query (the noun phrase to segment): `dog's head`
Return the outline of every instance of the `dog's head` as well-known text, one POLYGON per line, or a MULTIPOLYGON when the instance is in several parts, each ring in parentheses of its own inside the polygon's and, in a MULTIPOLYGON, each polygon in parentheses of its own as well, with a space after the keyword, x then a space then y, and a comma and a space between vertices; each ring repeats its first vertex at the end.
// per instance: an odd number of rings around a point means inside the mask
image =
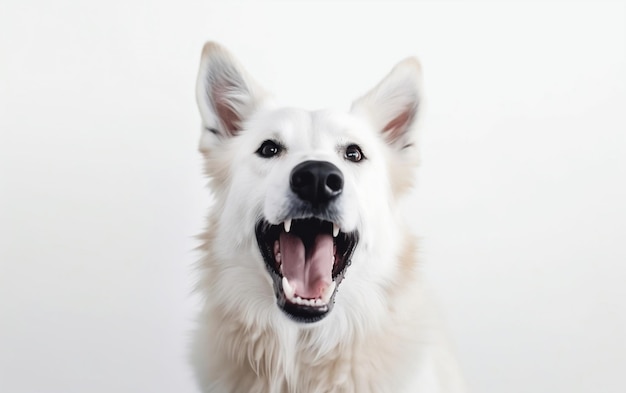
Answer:
POLYGON ((372 90, 354 102, 349 110, 308 111, 275 106, 269 97, 246 73, 225 49, 214 43, 207 43, 203 50, 197 85, 197 98, 204 127, 200 145, 215 198, 211 249, 213 284, 219 286, 220 302, 229 304, 255 319, 261 319, 279 309, 299 323, 317 322, 341 307, 345 315, 351 310, 374 308, 380 301, 382 291, 394 285, 395 278, 402 274, 398 265, 402 228, 395 207, 397 200, 412 183, 416 161, 414 128, 421 97, 421 73, 419 63, 413 57, 402 61, 372 90))

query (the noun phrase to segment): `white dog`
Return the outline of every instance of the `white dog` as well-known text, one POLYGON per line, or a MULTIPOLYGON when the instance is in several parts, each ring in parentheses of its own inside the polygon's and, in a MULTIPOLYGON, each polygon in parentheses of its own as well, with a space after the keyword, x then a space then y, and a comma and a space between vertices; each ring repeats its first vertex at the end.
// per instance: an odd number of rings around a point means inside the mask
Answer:
POLYGON ((235 393, 353 393, 463 392, 456 364, 438 327, 421 282, 414 237, 407 232, 397 205, 413 184, 416 163, 415 126, 422 95, 420 63, 411 57, 401 62, 374 89, 355 101, 349 111, 312 111, 276 106, 225 49, 212 42, 204 46, 197 84, 197 99, 204 127, 200 145, 215 202, 203 240, 198 289, 204 296, 204 306, 193 345, 193 359, 202 392, 235 393))

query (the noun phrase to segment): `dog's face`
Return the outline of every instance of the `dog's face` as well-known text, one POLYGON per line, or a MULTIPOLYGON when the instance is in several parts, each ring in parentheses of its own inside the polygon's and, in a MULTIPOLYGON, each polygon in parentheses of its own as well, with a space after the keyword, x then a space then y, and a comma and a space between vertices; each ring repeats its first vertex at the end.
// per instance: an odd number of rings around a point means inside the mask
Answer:
POLYGON ((279 309, 297 323, 319 322, 332 312, 336 303, 345 313, 374 305, 399 273, 398 258, 398 222, 395 209, 396 201, 412 182, 415 159, 413 130, 420 99, 420 69, 415 59, 408 59, 398 65, 378 86, 355 102, 350 111, 325 110, 312 112, 298 109, 277 107, 224 49, 212 42, 204 47, 197 88, 197 97, 204 127, 200 148, 204 155, 216 202, 213 215, 212 274, 221 276, 215 283, 224 305, 252 315, 252 319, 262 319, 279 309))

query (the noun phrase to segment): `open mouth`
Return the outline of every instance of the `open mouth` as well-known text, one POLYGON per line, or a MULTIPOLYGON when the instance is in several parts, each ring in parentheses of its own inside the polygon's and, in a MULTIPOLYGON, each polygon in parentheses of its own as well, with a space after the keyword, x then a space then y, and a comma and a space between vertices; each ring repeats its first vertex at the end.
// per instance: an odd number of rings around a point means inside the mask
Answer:
POLYGON ((259 222, 256 227, 256 235, 259 247, 267 268, 273 280, 278 306, 293 320, 307 323, 319 321, 331 311, 334 304, 334 298, 338 287, 345 274, 358 239, 357 232, 345 233, 334 223, 314 218, 305 219, 288 219, 279 225, 272 225, 265 221, 259 222))

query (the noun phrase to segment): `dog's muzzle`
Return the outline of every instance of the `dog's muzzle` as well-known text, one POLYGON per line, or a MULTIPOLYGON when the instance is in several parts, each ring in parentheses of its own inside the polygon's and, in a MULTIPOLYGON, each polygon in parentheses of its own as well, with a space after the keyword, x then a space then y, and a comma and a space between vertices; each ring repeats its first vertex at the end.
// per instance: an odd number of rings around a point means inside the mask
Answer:
POLYGON ((299 322, 315 322, 320 320, 330 312, 333 306, 337 288, 344 276, 359 237, 356 232, 344 233, 336 219, 336 201, 343 190, 344 181, 342 172, 332 163, 323 161, 305 161, 293 168, 290 177, 290 188, 297 200, 296 208, 291 210, 278 226, 263 220, 256 225, 256 234, 258 245, 273 282, 278 306, 292 319, 299 322))

